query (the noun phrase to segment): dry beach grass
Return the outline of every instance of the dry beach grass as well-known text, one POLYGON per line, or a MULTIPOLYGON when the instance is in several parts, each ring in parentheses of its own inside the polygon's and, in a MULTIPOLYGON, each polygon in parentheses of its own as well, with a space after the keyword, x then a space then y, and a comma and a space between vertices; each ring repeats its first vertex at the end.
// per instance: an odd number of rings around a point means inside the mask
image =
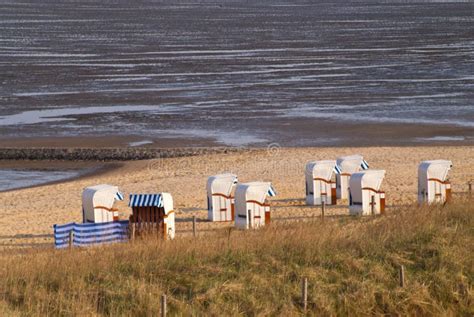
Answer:
POLYGON ((261 316, 266 315, 302 315, 300 300, 300 282, 303 276, 309 279, 309 315, 452 315, 471 316, 474 312, 472 286, 474 274, 474 242, 472 202, 458 197, 458 203, 444 207, 421 208, 410 206, 393 209, 389 215, 374 218, 330 217, 323 223, 317 219, 303 223, 275 223, 261 230, 244 232, 222 229, 195 239, 187 237, 168 242, 149 240, 132 243, 78 250, 30 250, 20 254, 0 256, 0 306, 7 315, 66 315, 155 316, 159 314, 161 294, 167 293, 169 314, 173 316, 206 315, 214 316, 231 315, 261 316), (406 286, 402 289, 398 284, 398 265, 406 266, 406 286))

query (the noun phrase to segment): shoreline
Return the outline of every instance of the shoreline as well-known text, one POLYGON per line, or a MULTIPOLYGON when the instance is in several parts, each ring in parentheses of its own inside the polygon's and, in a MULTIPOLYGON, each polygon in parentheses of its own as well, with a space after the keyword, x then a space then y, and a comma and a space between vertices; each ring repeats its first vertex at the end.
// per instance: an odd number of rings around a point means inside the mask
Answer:
POLYGON ((437 125, 406 123, 378 123, 367 121, 351 122, 309 118, 277 118, 259 122, 258 128, 247 126, 237 128, 233 127, 227 127, 223 130, 218 127, 204 134, 198 133, 202 128, 191 129, 188 133, 177 135, 165 130, 158 135, 148 134, 119 134, 60 136, 11 136, 7 134, 0 136, 0 149, 21 149, 42 148, 47 149, 96 148, 135 149, 160 149, 169 151, 173 149, 231 148, 263 148, 275 144, 283 148, 332 147, 361 147, 384 146, 400 147, 409 146, 474 146, 474 127, 464 127, 442 124, 437 125))
POLYGON ((345 144, 339 145, 297 146, 282 146, 278 143, 270 143, 261 145, 245 146, 219 146, 215 145, 199 146, 189 146, 177 144, 173 147, 163 146, 161 147, 152 145, 132 147, 110 146, 106 147, 96 143, 92 142, 91 146, 64 146, 66 140, 62 139, 53 146, 41 146, 41 145, 25 147, 21 142, 15 146, 4 147, 0 141, 0 162, 5 161, 48 161, 87 162, 121 162, 168 158, 186 157, 213 154, 226 154, 257 151, 277 151, 281 149, 322 149, 367 148, 416 148, 439 147, 470 147, 474 146, 474 139, 471 141, 466 140, 462 141, 444 141, 421 142, 418 144, 397 144, 367 145, 361 144, 349 145, 345 144))

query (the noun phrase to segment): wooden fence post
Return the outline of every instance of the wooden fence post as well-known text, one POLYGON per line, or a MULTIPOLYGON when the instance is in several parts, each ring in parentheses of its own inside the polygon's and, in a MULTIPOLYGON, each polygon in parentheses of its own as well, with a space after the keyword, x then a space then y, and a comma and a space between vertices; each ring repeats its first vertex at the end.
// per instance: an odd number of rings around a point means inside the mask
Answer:
POLYGON ((302 281, 302 290, 301 288, 302 294, 302 300, 303 310, 305 311, 307 310, 308 298, 308 280, 305 276, 302 281))
POLYGON ((72 249, 73 248, 73 244, 74 234, 72 229, 69 233, 69 240, 68 245, 69 243, 69 249, 72 249))
POLYGON ((197 232, 196 223, 196 216, 193 216, 192 220, 193 224, 193 237, 196 237, 196 230, 197 232))
POLYGON ((250 208, 248 211, 248 228, 250 229, 254 228, 252 226, 252 220, 251 222, 252 217, 251 219, 252 215, 250 208))
POLYGON ((371 213, 374 217, 375 215, 375 196, 371 196, 371 213))
POLYGON ((136 229, 136 225, 133 221, 133 223, 131 223, 131 240, 132 242, 135 241, 136 229))
POLYGON ((401 288, 402 286, 402 289, 405 285, 405 269, 403 265, 400 265, 399 270, 399 284, 401 288))
POLYGON ((163 294, 161 297, 161 317, 166 317, 167 311, 167 298, 166 294, 163 294))
POLYGON ((321 208, 321 218, 322 222, 324 222, 325 214, 325 201, 322 201, 321 208))

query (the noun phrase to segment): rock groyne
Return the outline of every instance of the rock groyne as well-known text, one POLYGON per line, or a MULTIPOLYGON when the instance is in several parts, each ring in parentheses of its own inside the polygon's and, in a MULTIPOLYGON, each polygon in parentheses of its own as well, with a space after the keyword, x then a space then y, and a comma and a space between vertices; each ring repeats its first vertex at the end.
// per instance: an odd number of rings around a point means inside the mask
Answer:
POLYGON ((120 161, 141 160, 161 158, 192 156, 207 154, 232 153, 246 151, 246 149, 238 148, 210 147, 208 148, 6 148, 0 149, 0 160, 53 160, 76 161, 120 161))

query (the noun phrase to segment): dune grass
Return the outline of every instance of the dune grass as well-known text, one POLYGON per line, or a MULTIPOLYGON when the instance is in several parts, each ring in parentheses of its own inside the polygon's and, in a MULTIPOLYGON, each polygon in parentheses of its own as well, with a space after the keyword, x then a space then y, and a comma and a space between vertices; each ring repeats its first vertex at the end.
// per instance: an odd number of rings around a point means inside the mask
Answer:
POLYGON ((159 316, 161 294, 167 293, 169 315, 212 315, 216 316, 239 315, 304 315, 300 305, 301 279, 307 276, 309 283, 309 304, 308 315, 459 315, 470 316, 474 315, 472 287, 474 272, 474 212, 473 201, 466 201, 443 207, 406 207, 391 211, 387 215, 374 218, 329 217, 323 224, 318 220, 295 223, 274 223, 267 228, 244 232, 224 230, 196 238, 180 238, 170 242, 151 240, 110 246, 76 250, 32 250, 19 254, 1 255, 0 260, 0 314, 5 315, 68 315, 159 316), (399 287, 398 269, 401 264, 406 267, 406 287, 399 287))

